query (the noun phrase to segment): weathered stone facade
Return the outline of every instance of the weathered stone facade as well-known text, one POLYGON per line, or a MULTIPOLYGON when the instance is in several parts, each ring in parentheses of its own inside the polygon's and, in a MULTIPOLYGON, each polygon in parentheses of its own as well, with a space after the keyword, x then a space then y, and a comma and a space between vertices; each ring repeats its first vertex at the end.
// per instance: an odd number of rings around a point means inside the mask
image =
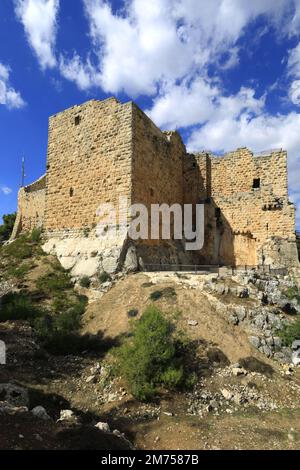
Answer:
POLYGON ((42 228, 45 220, 46 182, 46 175, 44 175, 34 183, 26 187, 20 189, 18 197, 18 209, 16 221, 12 235, 13 239, 21 232, 29 232, 36 228, 42 228))
POLYGON ((243 147, 220 158, 207 153, 192 155, 188 154, 179 134, 175 132, 161 132, 133 102, 122 104, 113 98, 101 102, 93 100, 62 112, 50 118, 46 177, 20 191, 18 217, 14 233, 31 230, 35 226, 43 226, 47 252, 56 252, 65 266, 73 269, 74 276, 83 273, 91 275, 97 270, 116 271, 129 259, 132 266, 133 251, 141 262, 152 263, 189 263, 235 265, 297 265, 295 226, 295 208, 288 200, 287 171, 287 153, 281 150, 258 156, 243 147), (134 244, 127 238, 126 229, 129 219, 118 223, 116 235, 111 236, 109 226, 99 239, 96 233, 99 221, 97 210, 100 204, 111 204, 118 209, 119 197, 127 198, 128 204, 143 204, 150 208, 151 204, 192 204, 203 203, 205 207, 205 244, 201 252, 185 253, 182 243, 163 240, 145 240, 134 244), (126 258, 128 247, 131 251, 126 258))

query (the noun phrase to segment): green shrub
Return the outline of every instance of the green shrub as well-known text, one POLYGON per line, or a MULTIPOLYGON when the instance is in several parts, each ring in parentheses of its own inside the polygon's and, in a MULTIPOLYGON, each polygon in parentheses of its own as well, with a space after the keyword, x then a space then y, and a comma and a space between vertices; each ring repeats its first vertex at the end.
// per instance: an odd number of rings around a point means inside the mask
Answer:
POLYGON ((150 296, 150 300, 155 301, 159 300, 162 296, 162 292, 160 291, 155 291, 151 293, 150 296))
POLYGON ((297 300, 298 303, 300 303, 300 294, 299 290, 295 287, 291 287, 285 292, 285 296, 290 300, 297 300))
POLYGON ((54 355, 60 355, 79 354, 87 351, 99 354, 105 352, 115 345, 107 341, 103 340, 102 336, 98 335, 93 336, 89 335, 81 335, 77 333, 69 333, 55 332, 43 338, 42 343, 44 348, 50 353, 54 355))
POLYGON ((91 284, 90 278, 87 276, 85 276, 81 278, 79 283, 82 288, 89 288, 91 284))
POLYGON ((138 316, 139 312, 139 310, 137 309, 130 309, 127 314, 129 318, 134 318, 138 316))
POLYGON ((42 230, 41 228, 34 228, 31 233, 30 240, 35 243, 37 243, 39 242, 41 238, 42 230))
POLYGON ((173 329, 172 325, 155 306, 150 306, 143 314, 141 318, 133 326, 131 337, 116 353, 119 363, 119 372, 126 380, 133 395, 137 398, 143 401, 151 399, 156 392, 158 386, 163 386, 172 389, 184 384, 185 378, 185 373, 182 358, 177 356, 177 351, 174 339, 172 333, 173 329))
POLYGON ((71 281, 69 274, 64 271, 56 271, 56 272, 48 274, 40 278, 36 282, 36 288, 42 293, 47 296, 52 295, 55 293, 70 289, 73 287, 71 281))
POLYGON ((167 288, 157 291, 152 292, 150 295, 150 300, 155 301, 156 301, 162 298, 171 299, 175 299, 177 295, 175 289, 172 287, 167 287, 167 288))
POLYGON ((42 311, 34 306, 31 301, 26 295, 22 294, 15 293, 11 293, 1 298, 2 302, 0 308, 0 322, 20 320, 29 320, 34 319, 42 315, 43 313, 42 311))
POLYGON ((81 322, 81 315, 78 311, 71 309, 69 309, 69 310, 57 316, 55 320, 55 327, 58 332, 62 332, 67 333, 76 331, 80 328, 81 322))
POLYGON ((298 317, 295 322, 291 323, 285 325, 283 329, 277 332, 278 336, 282 339, 285 346, 291 346, 294 340, 300 340, 300 318, 298 317))
POLYGON ((105 283, 106 282, 111 281, 111 277, 107 272, 103 271, 100 274, 99 272, 99 277, 98 277, 101 284, 105 283))

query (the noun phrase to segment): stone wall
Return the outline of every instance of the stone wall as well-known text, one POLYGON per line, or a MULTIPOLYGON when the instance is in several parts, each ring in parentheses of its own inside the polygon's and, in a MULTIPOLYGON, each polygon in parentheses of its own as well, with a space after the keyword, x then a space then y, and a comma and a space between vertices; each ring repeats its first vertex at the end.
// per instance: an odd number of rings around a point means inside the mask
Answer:
POLYGON ((69 232, 71 236, 92 230, 98 220, 96 215, 99 204, 108 203, 116 204, 120 195, 130 198, 131 192, 132 117, 132 107, 131 102, 123 105, 113 98, 101 102, 97 101, 90 101, 80 106, 76 106, 50 118, 47 164, 46 203, 45 228, 47 236, 60 235, 67 236, 69 232))
POLYGON ((186 150, 181 138, 177 132, 163 132, 155 126, 151 120, 133 103, 133 143, 132 166, 132 203, 137 204, 143 204, 148 210, 149 220, 149 239, 137 242, 138 253, 145 263, 152 264, 170 263, 187 262, 188 257, 184 250, 182 242, 174 240, 174 221, 172 213, 170 218, 171 226, 170 232, 171 240, 162 240, 161 220, 160 221, 159 240, 151 239, 150 225, 151 221, 151 205, 159 205, 166 204, 170 207, 178 203, 182 208, 184 201, 184 162, 186 150))
MULTIPOLYGON (((294 259, 297 264, 295 237, 295 208, 288 200, 287 155, 284 151, 274 151, 269 154, 255 155, 245 147, 221 157, 204 154, 196 156, 202 167, 201 173, 205 175, 207 214, 206 220, 210 232, 207 236, 205 245, 202 255, 210 263, 233 265, 284 264, 285 255, 290 264, 294 259)), ((204 191, 201 186, 199 193, 200 199, 204 191)))
POLYGON ((133 105, 133 143, 132 166, 132 202, 145 205, 150 213, 152 204, 167 204, 171 206, 176 203, 182 205, 183 201, 183 157, 185 153, 185 149, 180 136, 176 132, 164 133, 159 130, 152 122, 137 106, 133 105))
POLYGON ((17 217, 11 239, 14 239, 21 232, 31 232, 35 228, 42 228, 44 224, 45 204, 45 193, 46 177, 45 175, 30 185, 27 186, 20 189, 18 197, 18 206, 17 217))

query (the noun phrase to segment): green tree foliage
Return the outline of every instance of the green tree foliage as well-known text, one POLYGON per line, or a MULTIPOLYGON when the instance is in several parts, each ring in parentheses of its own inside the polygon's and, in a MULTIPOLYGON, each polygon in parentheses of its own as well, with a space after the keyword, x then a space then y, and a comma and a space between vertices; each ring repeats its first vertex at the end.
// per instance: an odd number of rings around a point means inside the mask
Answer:
POLYGON ((11 213, 13 214, 8 214, 3 216, 3 223, 0 227, 0 243, 7 241, 10 237, 12 233, 14 225, 16 218, 16 213, 11 213))
POLYGON ((183 355, 179 353, 180 350, 178 342, 173 336, 173 327, 170 321, 164 317, 160 310, 154 306, 148 307, 139 320, 134 323, 133 326, 130 339, 123 344, 116 352, 119 363, 119 372, 125 378, 132 393, 135 397, 143 401, 149 400, 155 395, 158 386, 174 389, 187 383, 186 371, 184 365, 183 355))

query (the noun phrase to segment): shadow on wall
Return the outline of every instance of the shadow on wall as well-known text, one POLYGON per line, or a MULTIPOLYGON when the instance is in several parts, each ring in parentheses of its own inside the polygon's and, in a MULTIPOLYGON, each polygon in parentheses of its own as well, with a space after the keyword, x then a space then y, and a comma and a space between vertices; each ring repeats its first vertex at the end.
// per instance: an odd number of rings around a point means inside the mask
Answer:
POLYGON ((203 249, 198 253, 195 261, 199 264, 225 265, 236 266, 245 265, 254 266, 258 265, 258 259, 256 247, 256 240, 250 232, 234 232, 229 222, 220 208, 217 204, 212 196, 212 186, 211 159, 207 156, 205 164, 206 171, 201 174, 201 170, 196 157, 190 154, 191 164, 194 171, 193 182, 194 194, 189 193, 186 200, 194 204, 201 203, 205 205, 205 240, 203 249))

